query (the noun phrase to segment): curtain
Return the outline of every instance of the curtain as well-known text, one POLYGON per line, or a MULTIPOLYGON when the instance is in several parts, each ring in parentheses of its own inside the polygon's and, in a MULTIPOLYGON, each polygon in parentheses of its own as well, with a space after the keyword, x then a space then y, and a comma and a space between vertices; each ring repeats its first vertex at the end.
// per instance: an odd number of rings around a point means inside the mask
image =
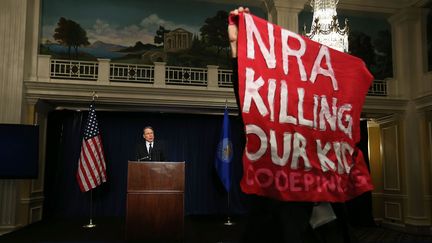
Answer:
POLYGON ((216 115, 176 114, 140 112, 116 112, 96 111, 106 159, 107 173, 107 182, 98 187, 91 192, 84 193, 79 190, 76 178, 83 128, 88 112, 81 112, 64 110, 51 112, 48 117, 47 148, 46 152, 44 217, 84 217, 90 214, 90 196, 92 196, 92 212, 94 216, 124 216, 126 208, 127 172, 127 162, 133 153, 136 142, 142 138, 142 131, 144 127, 149 125, 153 127, 155 132, 155 141, 164 140, 167 156, 167 161, 185 161, 186 166, 185 175, 185 215, 202 214, 243 214, 248 204, 248 196, 242 193, 239 186, 242 173, 241 156, 244 134, 239 118, 234 116, 230 117, 234 153, 233 160, 233 179, 231 191, 229 197, 217 175, 214 164, 214 159, 222 125, 223 114, 216 115))
MULTIPOLYGON (((44 197, 44 218, 55 217, 85 217, 90 215, 90 195, 93 200, 92 212, 94 216, 125 216, 126 204, 127 170, 127 162, 133 153, 136 142, 141 138, 143 128, 149 125, 154 128, 156 141, 160 139, 164 141, 167 155, 167 161, 185 161, 186 165, 185 176, 185 215, 222 214, 243 214, 247 211, 249 204, 249 196, 242 193, 239 185, 242 174, 241 154, 244 143, 244 133, 239 117, 230 116, 231 130, 234 153, 233 160, 233 174, 232 185, 228 203, 228 195, 217 175, 214 164, 215 155, 222 127, 223 114, 217 115, 177 114, 141 112, 115 112, 97 111, 100 132, 102 137, 107 166, 107 182, 98 187, 91 192, 83 193, 79 190, 76 178, 77 169, 84 123, 88 113, 64 110, 50 113, 48 119, 44 197)), ((368 192, 347 203, 348 215, 352 224, 357 225, 373 225, 371 193, 368 192)), ((367 124, 365 120, 361 125, 362 138, 359 145, 368 164, 367 133, 367 124)))

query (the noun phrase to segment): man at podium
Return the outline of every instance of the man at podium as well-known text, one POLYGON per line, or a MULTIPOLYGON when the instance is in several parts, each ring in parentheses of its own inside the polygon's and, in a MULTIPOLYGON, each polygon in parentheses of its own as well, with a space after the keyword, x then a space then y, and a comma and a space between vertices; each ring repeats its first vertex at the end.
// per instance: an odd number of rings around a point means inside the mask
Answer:
POLYGON ((154 129, 150 126, 146 126, 143 130, 143 139, 139 139, 141 140, 137 143, 135 150, 135 157, 137 161, 165 161, 164 146, 162 142, 161 141, 155 142, 154 131, 154 129))

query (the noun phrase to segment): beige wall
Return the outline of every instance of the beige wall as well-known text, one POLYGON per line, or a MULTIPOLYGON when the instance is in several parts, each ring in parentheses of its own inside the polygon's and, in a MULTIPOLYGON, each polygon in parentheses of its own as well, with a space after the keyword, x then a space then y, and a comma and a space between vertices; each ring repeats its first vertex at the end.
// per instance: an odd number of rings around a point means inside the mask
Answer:
POLYGON ((0 3, 0 33, 2 33, 2 38, 0 38, 0 52, 3 56, 0 59, 0 123, 27 124, 40 124, 40 145, 40 153, 39 176, 37 180, 0 180, 0 234, 23 226, 29 223, 39 221, 42 217, 43 193, 43 166, 45 133, 46 119, 42 116, 35 116, 37 110, 34 102, 26 99, 24 80, 34 78, 36 73, 35 69, 37 57, 37 45, 39 9, 39 0, 2 0, 0 3))
POLYGON ((379 125, 372 121, 369 121, 368 124, 369 150, 369 158, 371 174, 372 180, 374 187, 372 194, 373 202, 373 215, 376 221, 380 222, 384 219, 383 183, 383 175, 381 155, 381 150, 380 146, 381 142, 380 137, 380 132, 379 125))

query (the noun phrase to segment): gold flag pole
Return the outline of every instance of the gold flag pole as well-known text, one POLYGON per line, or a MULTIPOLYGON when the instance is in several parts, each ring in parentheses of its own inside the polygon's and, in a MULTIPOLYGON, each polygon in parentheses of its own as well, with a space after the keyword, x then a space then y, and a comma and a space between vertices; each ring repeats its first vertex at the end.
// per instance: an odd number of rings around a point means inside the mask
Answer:
MULTIPOLYGON (((84 228, 92 228, 96 227, 96 224, 93 224, 93 218, 92 220, 93 214, 93 209, 92 211, 93 205, 93 190, 90 190, 90 215, 89 222, 88 224, 81 226, 84 228)), ((98 98, 97 92, 95 91, 93 91, 92 96, 92 101, 95 101, 95 98, 98 98)))
POLYGON ((98 95, 96 91, 93 91, 92 94, 92 101, 95 101, 95 98, 98 98, 98 95))
MULTIPOLYGON (((230 217, 231 216, 227 216, 227 218, 225 222, 224 221, 224 225, 229 226, 231 226, 235 224, 236 223, 232 222, 230 217)), ((228 205, 228 215, 229 215, 230 209, 230 192, 228 191, 227 203, 228 205)))
MULTIPOLYGON (((228 211, 228 215, 226 221, 225 220, 224 225, 229 226, 231 226, 235 224, 235 223, 231 221, 231 219, 229 215, 230 211, 230 190, 228 190, 227 193, 227 199, 228 211)), ((230 169, 230 183, 229 187, 231 187, 231 180, 232 174, 230 169)), ((227 98, 225 101, 225 109, 227 109, 227 98)))
POLYGON ((83 225, 83 228, 92 228, 96 227, 96 224, 93 224, 92 217, 92 210, 93 212, 92 207, 93 202, 92 198, 93 190, 91 190, 90 193, 90 216, 89 223, 85 225, 83 225))

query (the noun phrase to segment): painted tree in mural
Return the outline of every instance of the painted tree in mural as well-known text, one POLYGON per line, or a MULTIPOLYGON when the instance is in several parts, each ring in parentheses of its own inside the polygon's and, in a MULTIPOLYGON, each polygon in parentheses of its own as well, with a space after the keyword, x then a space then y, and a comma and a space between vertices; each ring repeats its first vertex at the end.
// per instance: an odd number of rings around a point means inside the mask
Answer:
POLYGON ((162 26, 159 26, 159 28, 156 32, 156 34, 154 38, 154 43, 157 44, 162 44, 163 46, 164 42, 164 35, 167 33, 171 31, 166 29, 162 26))
POLYGON ((217 55, 219 55, 220 51, 224 49, 227 49, 229 45, 228 40, 227 31, 227 27, 228 21, 227 23, 228 13, 222 10, 218 11, 214 17, 207 18, 204 25, 200 28, 202 40, 205 43, 210 46, 213 46, 217 48, 217 55))
POLYGON ((365 63, 369 70, 371 67, 375 65, 374 53, 374 49, 372 45, 371 37, 362 32, 358 32, 354 31, 350 33, 349 38, 349 48, 350 54, 351 54, 362 59, 365 63))
POLYGON ((373 75, 375 79, 381 80, 393 76, 392 55, 391 35, 389 30, 383 30, 378 32, 376 38, 372 40, 370 36, 362 32, 352 32, 349 37, 349 44, 350 54, 351 54, 360 58, 366 63, 366 65, 373 75))
POLYGON ((197 35, 194 35, 192 39, 191 51, 195 53, 199 53, 205 49, 204 43, 201 41, 197 35))
POLYGON ((383 79, 393 77, 392 54, 392 43, 391 34, 389 30, 383 30, 378 32, 378 36, 373 42, 375 49, 375 61, 376 65, 372 69, 371 71, 374 75, 376 79, 383 79))
POLYGON ((77 23, 72 20, 65 19, 64 17, 60 17, 58 24, 57 22, 57 27, 53 36, 55 40, 59 42, 60 44, 68 47, 68 54, 71 59, 71 48, 74 48, 75 52, 75 58, 79 57, 78 56, 78 47, 83 45, 85 46, 90 44, 88 40, 87 34, 85 30, 77 23))

